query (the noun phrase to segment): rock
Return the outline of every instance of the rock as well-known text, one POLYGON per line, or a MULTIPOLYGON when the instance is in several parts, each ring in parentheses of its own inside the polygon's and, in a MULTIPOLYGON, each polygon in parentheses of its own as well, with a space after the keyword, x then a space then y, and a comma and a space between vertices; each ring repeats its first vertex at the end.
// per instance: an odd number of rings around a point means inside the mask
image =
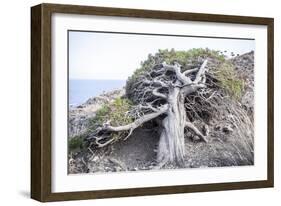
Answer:
POLYGON ((71 165, 75 164, 75 160, 72 158, 70 158, 69 161, 69 165, 71 165))
POLYGON ((149 168, 147 169, 152 169, 156 166, 151 165, 147 167, 149 168))
POLYGON ((191 139, 196 142, 197 141, 201 140, 200 139, 197 135, 191 135, 191 139))
POLYGON ((210 131, 208 125, 204 124, 202 129, 203 133, 204 136, 208 136, 210 131))
POLYGON ((233 130, 230 125, 227 125, 222 128, 222 132, 223 132, 227 134, 231 133, 232 131, 233 133, 233 130))
POLYGON ((215 131, 220 131, 221 130, 221 126, 220 125, 216 125, 214 128, 215 131))
POLYGON ((225 124, 226 123, 223 123, 216 125, 214 128, 215 131, 220 131, 226 134, 228 134, 234 131, 233 130, 233 129, 231 125, 227 123, 225 124))
POLYGON ((99 159, 98 155, 97 157, 96 155, 92 160, 92 161, 97 162, 99 159))

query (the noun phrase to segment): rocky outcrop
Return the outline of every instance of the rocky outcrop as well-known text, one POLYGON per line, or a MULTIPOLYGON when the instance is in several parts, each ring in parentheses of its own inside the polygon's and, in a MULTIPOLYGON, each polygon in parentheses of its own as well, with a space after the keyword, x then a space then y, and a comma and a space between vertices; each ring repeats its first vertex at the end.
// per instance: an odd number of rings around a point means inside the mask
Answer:
POLYGON ((68 120, 69 128, 69 133, 68 138, 72 138, 83 133, 87 130, 88 122, 89 119, 95 116, 96 111, 101 108, 102 105, 112 102, 115 99, 124 95, 125 94, 125 90, 123 89, 119 89, 121 90, 115 90, 105 93, 102 94, 96 97, 93 97, 89 99, 84 103, 76 107, 70 108, 69 111, 69 122, 68 120))

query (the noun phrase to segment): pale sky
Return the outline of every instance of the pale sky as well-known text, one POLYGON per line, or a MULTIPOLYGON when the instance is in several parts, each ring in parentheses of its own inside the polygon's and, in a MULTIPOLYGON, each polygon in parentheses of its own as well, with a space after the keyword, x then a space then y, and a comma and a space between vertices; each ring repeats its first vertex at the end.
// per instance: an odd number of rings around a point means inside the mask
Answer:
POLYGON ((147 35, 127 34, 105 33, 87 32, 69 31, 69 79, 106 79, 125 80, 133 73, 135 69, 139 68, 141 61, 146 60, 149 53, 155 54, 159 49, 163 49, 188 50, 192 48, 206 48, 223 51, 233 52, 236 54, 242 54, 255 49, 255 40, 205 38, 197 37, 186 37, 164 36, 147 35))

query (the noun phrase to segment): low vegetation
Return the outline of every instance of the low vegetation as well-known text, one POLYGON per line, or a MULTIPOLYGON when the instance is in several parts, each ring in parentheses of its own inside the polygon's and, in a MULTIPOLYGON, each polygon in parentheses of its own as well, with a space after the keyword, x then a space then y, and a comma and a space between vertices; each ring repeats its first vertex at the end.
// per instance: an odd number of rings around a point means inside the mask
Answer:
MULTIPOLYGON (((131 116, 130 118, 129 112, 132 108, 132 104, 130 100, 126 98, 122 98, 120 97, 118 98, 117 98, 111 103, 103 105, 102 108, 97 111, 95 117, 89 120, 89 130, 86 132, 90 134, 94 131, 99 127, 103 126, 103 124, 107 123, 113 126, 119 126, 128 124, 132 122, 133 120, 131 116)), ((110 138, 112 138, 116 141, 120 138, 127 134, 127 132, 120 132, 118 133, 112 133, 110 134, 110 138)))
POLYGON ((90 120, 90 127, 94 128, 101 125, 107 121, 110 121, 111 126, 118 126, 126 124, 132 122, 132 118, 128 116, 128 110, 129 112, 132 106, 132 105, 131 101, 125 98, 119 98, 121 97, 117 98, 111 103, 103 105, 102 108, 97 111, 95 117, 90 120))
POLYGON ((234 71, 234 67, 231 63, 227 62, 223 62, 216 70, 215 76, 219 82, 219 84, 229 95, 233 97, 237 100, 241 100, 240 99, 242 96, 244 88, 244 80, 239 78, 235 70, 234 71))
POLYGON ((84 144, 83 145, 84 141, 83 142, 84 138, 84 137, 79 135, 77 136, 76 136, 70 139, 68 143, 68 147, 70 151, 74 151, 80 149, 82 149, 84 144))

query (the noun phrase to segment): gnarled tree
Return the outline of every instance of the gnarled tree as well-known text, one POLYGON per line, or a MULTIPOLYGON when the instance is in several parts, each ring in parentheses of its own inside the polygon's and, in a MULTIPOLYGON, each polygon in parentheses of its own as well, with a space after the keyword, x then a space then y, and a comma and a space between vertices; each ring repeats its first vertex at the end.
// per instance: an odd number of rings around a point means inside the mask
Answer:
MULTIPOLYGON (((219 112, 218 101, 222 102, 226 105, 227 101, 222 98, 225 93, 221 90, 221 86, 228 87, 229 79, 227 79, 226 85, 222 85, 219 81, 223 79, 218 74, 218 68, 213 68, 225 62, 219 54, 212 51, 204 50, 200 51, 200 55, 194 55, 190 57, 190 53, 170 51, 168 52, 169 56, 165 56, 166 49, 153 56, 149 55, 148 60, 142 63, 142 68, 137 70, 132 77, 128 79, 126 87, 126 94, 132 103, 131 107, 127 107, 128 111, 124 111, 122 119, 127 121, 116 122, 112 122, 112 119, 103 119, 103 123, 93 129, 87 139, 90 144, 99 147, 103 147, 116 141, 121 139, 125 140, 130 137, 133 131, 145 123, 153 121, 157 122, 160 133, 160 138, 158 146, 157 157, 158 162, 162 165, 168 162, 173 162, 181 165, 184 161, 185 155, 185 135, 187 131, 192 133, 198 137, 201 141, 208 142, 208 126, 201 117, 205 115, 211 115, 215 109, 219 112), (204 127, 199 129, 193 121, 197 118, 202 120, 204 127)), ((233 95, 239 95, 241 85, 240 82, 231 82, 231 88, 235 92, 237 88, 238 93, 233 95)), ((234 106, 233 113, 239 107, 234 106)), ((242 120, 237 120, 240 124, 242 120)), ((245 117, 243 121, 247 121, 245 117)))
POLYGON ((132 131, 140 126, 144 123, 154 119, 162 115, 162 133, 160 139, 158 151, 158 162, 165 162, 169 161, 179 163, 183 162, 185 153, 184 144, 184 134, 185 128, 190 129, 204 141, 207 141, 206 137, 193 125, 187 117, 185 109, 185 97, 205 87, 206 78, 205 74, 208 61, 207 58, 199 68, 195 68, 182 72, 181 67, 178 63, 171 65, 164 62, 162 64, 154 66, 148 73, 142 76, 145 77, 135 84, 137 84, 134 89, 135 97, 139 102, 134 112, 135 116, 135 120, 133 122, 126 125, 111 127, 110 122, 106 122, 103 126, 97 129, 95 139, 95 143, 101 147, 114 141, 114 137, 109 139, 103 143, 99 141, 106 139, 113 132, 121 132, 128 131, 126 138, 132 134, 132 131))

